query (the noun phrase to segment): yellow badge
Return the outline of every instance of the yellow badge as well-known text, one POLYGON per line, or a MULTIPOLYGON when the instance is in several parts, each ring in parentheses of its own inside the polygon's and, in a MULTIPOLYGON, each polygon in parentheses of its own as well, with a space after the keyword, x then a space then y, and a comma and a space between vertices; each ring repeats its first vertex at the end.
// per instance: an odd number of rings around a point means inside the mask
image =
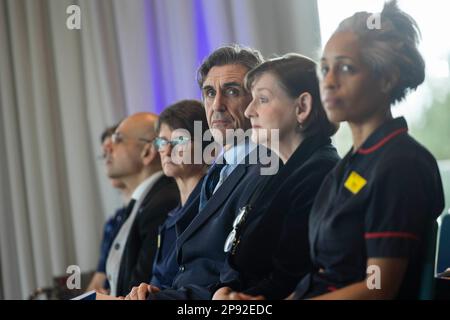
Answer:
POLYGON ((367 181, 355 171, 352 171, 345 183, 344 186, 350 191, 354 194, 356 194, 366 185, 367 181))

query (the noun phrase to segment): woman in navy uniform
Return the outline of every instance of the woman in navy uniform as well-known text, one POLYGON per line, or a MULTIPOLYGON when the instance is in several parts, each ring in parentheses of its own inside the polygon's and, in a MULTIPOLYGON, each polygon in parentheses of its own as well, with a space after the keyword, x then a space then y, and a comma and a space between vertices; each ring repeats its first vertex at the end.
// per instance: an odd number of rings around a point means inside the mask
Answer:
POLYGON ((183 230, 180 226, 186 226, 198 212, 200 190, 207 167, 202 163, 198 164, 194 163, 194 148, 200 148, 201 153, 208 143, 194 140, 194 122, 201 123, 202 127, 202 133, 208 129, 205 111, 201 102, 196 100, 183 100, 165 109, 160 115, 157 128, 158 136, 153 143, 160 154, 162 167, 164 174, 175 179, 180 193, 180 204, 168 214, 166 221, 159 227, 158 248, 153 267, 153 275, 150 283, 152 290, 164 289, 172 286, 172 281, 179 268, 176 258, 176 238, 183 230), (177 224, 182 219, 185 224, 177 224))
MULTIPOLYGON (((153 142, 160 155, 162 168, 165 175, 175 179, 180 195, 180 202, 176 208, 169 212, 167 218, 159 228, 157 250, 151 272, 152 276, 148 284, 140 284, 151 292, 157 292, 163 289, 171 287, 174 278, 179 268, 176 257, 176 242, 178 235, 182 233, 198 211, 200 192, 202 183, 207 170, 207 164, 194 162, 194 153, 198 151, 202 154, 209 142, 194 140, 195 122, 200 123, 202 137, 208 127, 205 111, 202 102, 195 100, 181 100, 165 109, 159 116, 156 131, 158 135, 153 142)), ((134 287, 126 297, 114 297, 97 292, 96 300, 130 300, 132 292, 139 287, 134 287)))
POLYGON ((329 138, 337 131, 337 126, 329 122, 321 103, 315 63, 309 58, 296 54, 288 54, 283 57, 272 59, 253 69, 247 74, 246 83, 247 89, 252 92, 253 99, 247 108, 245 114, 252 123, 252 140, 257 143, 264 144, 276 152, 284 164, 276 175, 269 178, 261 189, 256 191, 249 204, 242 209, 226 242, 224 250, 228 252, 226 264, 221 273, 221 283, 209 288, 215 299, 235 299, 246 294, 263 296, 269 299, 281 299, 291 293, 298 281, 311 270, 311 265, 308 242, 308 220, 313 201, 325 177, 340 159, 329 138), (277 129, 279 133, 279 142, 272 137, 270 130, 277 129))
POLYGON ((431 224, 442 212, 444 205, 442 185, 436 161, 432 155, 409 135, 405 118, 392 118, 391 106, 405 97, 407 91, 416 89, 424 80, 424 62, 417 48, 418 28, 414 20, 399 9, 394 1, 386 3, 380 17, 381 29, 368 29, 367 24, 371 15, 365 12, 358 13, 342 22, 325 47, 320 67, 322 100, 329 119, 336 122, 348 121, 353 135, 353 147, 323 183, 313 207, 310 220, 310 249, 315 270, 300 281, 291 298, 344 299, 382 299, 405 298, 414 299, 418 297, 421 267, 423 261, 427 230, 431 224))

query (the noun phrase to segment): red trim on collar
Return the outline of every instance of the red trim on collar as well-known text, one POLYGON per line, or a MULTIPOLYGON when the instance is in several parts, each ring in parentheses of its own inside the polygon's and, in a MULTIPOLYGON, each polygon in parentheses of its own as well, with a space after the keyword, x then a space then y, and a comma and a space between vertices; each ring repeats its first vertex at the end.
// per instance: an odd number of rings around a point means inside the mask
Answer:
POLYGON ((400 134, 408 131, 408 129, 406 128, 401 128, 403 129, 399 129, 393 132, 384 138, 372 147, 365 149, 360 149, 356 152, 360 154, 366 155, 375 151, 381 147, 385 144, 390 140, 396 136, 400 134))
POLYGON ((410 239, 419 240, 419 237, 412 233, 402 232, 376 232, 374 233, 365 233, 364 237, 365 237, 366 241, 368 239, 387 238, 405 238, 410 239))
POLYGON ((338 289, 334 286, 328 286, 327 289, 329 292, 333 292, 337 290, 338 289))

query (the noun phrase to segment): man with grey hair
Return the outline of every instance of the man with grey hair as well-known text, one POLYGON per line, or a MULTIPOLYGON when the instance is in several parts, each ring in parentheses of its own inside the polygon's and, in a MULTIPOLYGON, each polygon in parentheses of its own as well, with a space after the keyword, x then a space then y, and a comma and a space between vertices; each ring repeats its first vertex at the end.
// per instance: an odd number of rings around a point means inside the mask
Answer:
MULTIPOLYGON (((244 112, 252 99, 251 94, 245 89, 244 82, 246 73, 263 61, 261 54, 256 50, 236 45, 220 47, 208 57, 199 68, 197 79, 202 92, 208 123, 216 142, 222 143, 223 150, 209 170, 203 184, 200 199, 199 212, 182 234, 177 237, 177 260, 179 264, 179 270, 170 289, 161 290, 145 283, 138 287, 134 287, 126 299, 209 299, 209 295, 203 288, 220 281, 220 271, 226 259, 224 248, 226 239, 233 227, 233 222, 240 209, 246 206, 251 198, 267 180, 268 176, 261 175, 262 163, 251 164, 249 160, 254 153, 260 154, 260 148, 246 138, 235 134, 238 129, 245 130, 250 129, 250 121, 244 117, 244 112)), ((182 219, 180 225, 184 224, 182 219)))

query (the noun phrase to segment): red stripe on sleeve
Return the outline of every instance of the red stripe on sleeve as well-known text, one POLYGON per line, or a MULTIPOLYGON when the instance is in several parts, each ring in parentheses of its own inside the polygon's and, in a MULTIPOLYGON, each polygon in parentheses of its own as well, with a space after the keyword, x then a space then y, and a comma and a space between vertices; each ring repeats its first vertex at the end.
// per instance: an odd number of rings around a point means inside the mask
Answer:
POLYGON ((328 286, 327 289, 329 292, 332 292, 337 290, 338 289, 334 286, 328 286))
POLYGON ((412 233, 402 232, 376 232, 374 233, 365 233, 364 237, 367 239, 387 238, 404 238, 408 239, 419 240, 419 237, 412 233))

